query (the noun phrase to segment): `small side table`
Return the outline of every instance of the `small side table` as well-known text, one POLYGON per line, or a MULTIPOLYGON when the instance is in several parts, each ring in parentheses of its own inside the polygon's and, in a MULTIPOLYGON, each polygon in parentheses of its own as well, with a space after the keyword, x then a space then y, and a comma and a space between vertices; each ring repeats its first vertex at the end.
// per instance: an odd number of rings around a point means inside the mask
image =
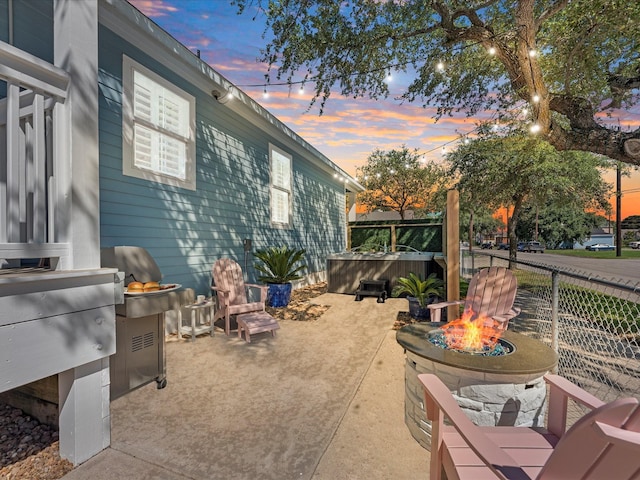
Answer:
POLYGON ((210 337, 214 335, 214 316, 215 302, 209 297, 205 302, 192 304, 183 306, 179 311, 178 326, 178 335, 180 339, 183 334, 191 334, 191 341, 195 341, 196 336, 205 333, 210 333, 210 337), (206 309, 208 309, 209 317, 209 324, 202 320, 202 314, 206 309), (190 321, 188 325, 184 325, 183 311, 187 311, 189 314, 189 319, 190 321))

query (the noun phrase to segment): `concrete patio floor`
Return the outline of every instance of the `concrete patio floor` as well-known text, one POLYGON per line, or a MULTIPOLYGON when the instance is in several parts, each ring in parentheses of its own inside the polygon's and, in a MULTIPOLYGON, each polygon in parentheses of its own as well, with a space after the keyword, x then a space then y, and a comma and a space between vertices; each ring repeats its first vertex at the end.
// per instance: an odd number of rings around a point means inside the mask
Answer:
POLYGON ((217 330, 214 337, 201 336, 194 342, 172 338, 167 343, 167 388, 157 391, 154 382, 111 402, 112 446, 66 475, 64 480, 150 479, 172 480, 195 479, 313 479, 318 480, 375 479, 409 480, 427 478, 429 454, 413 439, 404 423, 404 352, 396 342, 392 327, 399 310, 407 310, 406 299, 390 299, 382 305, 370 297, 356 303, 351 295, 325 294, 313 299, 314 303, 332 307, 317 321, 282 321, 275 339, 268 333, 252 336, 251 344, 217 330))

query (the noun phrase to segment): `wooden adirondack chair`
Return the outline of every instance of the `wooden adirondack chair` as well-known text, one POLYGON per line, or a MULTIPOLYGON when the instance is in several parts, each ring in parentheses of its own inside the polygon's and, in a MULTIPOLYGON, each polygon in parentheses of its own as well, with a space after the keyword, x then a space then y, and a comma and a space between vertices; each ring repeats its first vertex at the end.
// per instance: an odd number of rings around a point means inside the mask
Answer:
POLYGON ((216 261, 212 268, 212 275, 214 285, 210 288, 217 293, 218 304, 214 316, 214 320, 221 318, 225 318, 225 332, 228 336, 230 332, 230 316, 235 315, 253 312, 265 311, 265 305, 267 294, 267 285, 247 284, 244 282, 242 270, 238 263, 228 258, 223 258, 216 261), (247 295, 249 288, 259 289, 260 293, 260 301, 248 302, 247 295))
POLYGON ((459 305, 464 304, 464 310, 471 309, 476 316, 482 314, 500 322, 501 330, 506 330, 509 320, 520 313, 520 309, 513 306, 517 291, 517 280, 509 269, 502 267, 490 267, 481 270, 472 277, 465 300, 442 302, 429 305, 431 322, 439 322, 441 318, 441 312, 443 308, 453 305, 459 305))
POLYGON ((459 407, 448 388, 433 374, 422 374, 418 377, 424 387, 427 418, 432 421, 430 480, 440 480, 444 471, 448 480, 486 480, 490 479, 517 480, 529 479, 548 480, 611 480, 640 479, 640 411, 637 398, 624 398, 606 404, 562 377, 548 374, 545 378, 550 387, 549 408, 546 429, 521 427, 479 427, 473 424, 459 407), (593 410, 581 418, 565 433, 568 398, 593 410))

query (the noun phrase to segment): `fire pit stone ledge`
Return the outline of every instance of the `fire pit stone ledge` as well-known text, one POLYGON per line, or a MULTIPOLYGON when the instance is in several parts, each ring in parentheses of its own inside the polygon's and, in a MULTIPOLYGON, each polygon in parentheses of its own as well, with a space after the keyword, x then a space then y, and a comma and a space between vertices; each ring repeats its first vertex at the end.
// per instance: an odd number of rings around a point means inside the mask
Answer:
POLYGON ((413 437, 426 449, 430 450, 431 426, 424 412, 424 393, 416 376, 423 373, 434 373, 446 384, 467 416, 476 424, 487 426, 501 425, 524 426, 543 426, 547 387, 542 377, 557 364, 557 354, 540 341, 509 331, 504 332, 502 338, 515 345, 515 351, 505 356, 485 356, 468 354, 444 349, 431 343, 427 338, 430 331, 443 325, 442 323, 409 324, 397 332, 397 341, 405 350, 405 422, 413 437))

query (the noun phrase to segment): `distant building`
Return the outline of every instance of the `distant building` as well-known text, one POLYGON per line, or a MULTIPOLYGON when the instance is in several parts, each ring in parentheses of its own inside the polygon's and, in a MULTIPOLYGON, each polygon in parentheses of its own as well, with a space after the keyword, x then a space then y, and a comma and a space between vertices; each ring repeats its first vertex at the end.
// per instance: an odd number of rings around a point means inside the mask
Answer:
POLYGON ((588 246, 596 244, 603 244, 614 245, 614 234, 608 232, 601 228, 594 228, 591 232, 590 237, 584 241, 584 243, 575 242, 573 248, 576 249, 586 249, 588 246))

